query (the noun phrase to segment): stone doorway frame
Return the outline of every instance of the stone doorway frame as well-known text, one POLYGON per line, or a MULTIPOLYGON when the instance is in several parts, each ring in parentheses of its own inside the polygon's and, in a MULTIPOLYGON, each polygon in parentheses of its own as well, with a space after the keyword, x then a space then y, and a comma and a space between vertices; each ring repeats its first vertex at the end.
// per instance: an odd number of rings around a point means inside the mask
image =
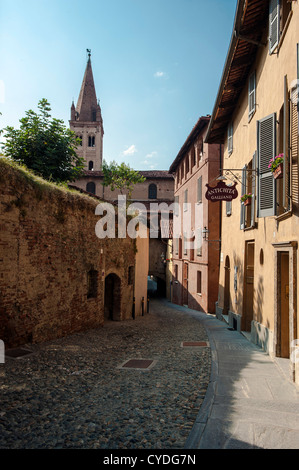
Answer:
MULTIPOLYGON (((280 333, 280 321, 281 317, 280 306, 280 265, 279 267, 280 259, 280 252, 288 253, 289 257, 289 340, 290 344, 297 339, 297 251, 298 245, 297 241, 290 241, 288 242, 273 243, 274 251, 274 327, 273 350, 275 357, 280 357, 281 344, 280 333)), ((290 369, 291 379, 295 381, 295 365, 290 359, 290 369)))

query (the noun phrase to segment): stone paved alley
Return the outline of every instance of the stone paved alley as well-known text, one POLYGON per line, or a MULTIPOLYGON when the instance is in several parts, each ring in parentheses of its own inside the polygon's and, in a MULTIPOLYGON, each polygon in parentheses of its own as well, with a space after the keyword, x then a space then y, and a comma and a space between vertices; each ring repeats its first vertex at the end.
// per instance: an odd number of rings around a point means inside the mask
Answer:
POLYGON ((150 313, 125 322, 106 322, 103 328, 77 334, 50 342, 26 346, 33 353, 17 358, 6 357, 6 363, 1 366, 0 449, 81 449, 174 449, 183 448, 197 416, 208 386, 211 368, 211 354, 205 329, 197 318, 170 307, 168 303, 155 300, 150 303, 150 313), (136 368, 122 367, 124 363, 133 359, 145 359, 150 361, 128 363, 136 368), (198 346, 187 345, 183 347, 182 342, 201 342, 198 346))

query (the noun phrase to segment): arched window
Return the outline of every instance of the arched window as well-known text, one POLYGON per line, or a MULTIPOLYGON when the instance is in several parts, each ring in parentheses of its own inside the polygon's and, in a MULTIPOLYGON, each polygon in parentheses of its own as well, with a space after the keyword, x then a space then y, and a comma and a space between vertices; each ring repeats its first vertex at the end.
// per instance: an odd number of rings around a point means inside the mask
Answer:
POLYGON ((89 136, 88 139, 88 146, 90 147, 94 147, 95 145, 95 137, 93 136, 89 136))
POLYGON ((155 184, 151 184, 149 185, 148 194, 148 198, 151 199, 157 199, 157 186, 155 184))
POLYGON ((86 191, 92 194, 96 194, 96 187, 94 182, 91 182, 87 183, 86 187, 86 191))
POLYGON ((94 166, 94 165, 93 161, 89 161, 88 168, 89 170, 93 170, 94 166))

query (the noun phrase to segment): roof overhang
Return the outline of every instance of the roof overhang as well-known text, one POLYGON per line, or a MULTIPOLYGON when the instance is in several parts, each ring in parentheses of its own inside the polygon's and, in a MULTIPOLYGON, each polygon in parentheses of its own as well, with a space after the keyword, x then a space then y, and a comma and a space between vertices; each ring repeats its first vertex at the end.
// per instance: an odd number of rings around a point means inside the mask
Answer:
POLYGON ((224 143, 224 136, 237 102, 246 82, 257 52, 259 47, 264 47, 267 45, 262 42, 269 10, 269 0, 238 0, 231 40, 214 108, 205 139, 206 143, 224 143))
POLYGON ((206 115, 208 116, 204 116, 200 117, 187 138, 184 144, 180 150, 177 156, 171 165, 169 169, 169 173, 174 173, 176 170, 179 164, 185 155, 189 150, 191 146, 203 130, 206 127, 210 120, 210 115, 206 115))

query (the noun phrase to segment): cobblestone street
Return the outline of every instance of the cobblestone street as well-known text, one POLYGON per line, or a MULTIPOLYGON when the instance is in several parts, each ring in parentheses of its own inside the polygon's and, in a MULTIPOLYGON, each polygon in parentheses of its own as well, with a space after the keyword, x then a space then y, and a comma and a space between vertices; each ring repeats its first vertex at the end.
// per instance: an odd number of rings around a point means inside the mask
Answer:
POLYGON ((6 357, 6 362, 1 367, 0 449, 55 449, 59 448, 80 449, 178 449, 183 448, 193 425, 205 395, 209 382, 211 366, 211 354, 205 329, 197 318, 168 306, 167 302, 153 300, 150 304, 150 313, 125 322, 106 322, 103 328, 80 333, 50 342, 26 346, 32 353, 19 358, 6 357), (133 359, 147 359, 142 362, 130 362, 126 368, 121 366, 133 359), (201 342, 197 345, 183 345, 182 342, 201 342))

